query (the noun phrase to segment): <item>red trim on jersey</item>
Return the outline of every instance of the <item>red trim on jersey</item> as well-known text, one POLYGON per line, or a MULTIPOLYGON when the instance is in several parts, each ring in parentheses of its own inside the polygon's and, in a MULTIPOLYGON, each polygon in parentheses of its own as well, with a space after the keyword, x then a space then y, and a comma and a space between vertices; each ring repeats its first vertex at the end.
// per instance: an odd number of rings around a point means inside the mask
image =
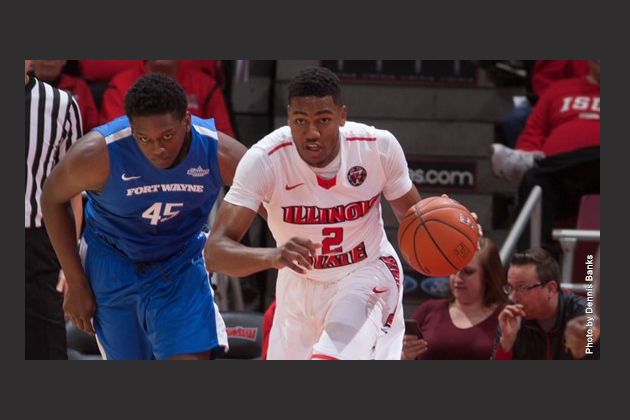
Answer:
POLYGON ((341 360, 339 359, 331 356, 320 354, 313 354, 311 358, 313 359, 318 358, 316 359, 329 360, 341 360))
POLYGON ((268 153, 269 156, 276 152, 278 150, 284 147, 285 147, 289 146, 293 144, 292 142, 285 142, 287 143, 283 143, 275 147, 270 151, 268 153))
MULTIPOLYGON (((390 271, 395 281, 399 293, 400 291, 400 270, 398 266, 397 262, 395 258, 391 256, 381 256, 379 259, 383 262, 390 271)), ((395 316, 398 305, 398 303, 391 314, 389 314, 384 327, 391 327, 395 316)), ((377 294, 376 288, 372 289, 377 294)))
POLYGON ((346 140, 349 141, 376 141, 377 139, 373 137, 347 137, 346 140))
POLYGON ((316 174, 317 181, 319 186, 325 189, 329 189, 335 186, 336 184, 336 175, 334 178, 330 179, 326 179, 322 178, 317 175, 316 174))

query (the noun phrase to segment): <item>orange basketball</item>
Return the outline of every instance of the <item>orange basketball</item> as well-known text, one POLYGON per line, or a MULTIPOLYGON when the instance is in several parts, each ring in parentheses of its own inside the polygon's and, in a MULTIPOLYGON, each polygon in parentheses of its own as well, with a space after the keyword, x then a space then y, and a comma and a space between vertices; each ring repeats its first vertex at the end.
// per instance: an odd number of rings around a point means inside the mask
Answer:
POLYGON ((478 228, 475 220, 468 209, 454 200, 444 197, 430 197, 420 201, 410 208, 401 221, 398 232, 398 242, 402 256, 412 268, 425 275, 436 277, 453 274, 465 267, 472 259, 477 249, 478 237, 478 228))

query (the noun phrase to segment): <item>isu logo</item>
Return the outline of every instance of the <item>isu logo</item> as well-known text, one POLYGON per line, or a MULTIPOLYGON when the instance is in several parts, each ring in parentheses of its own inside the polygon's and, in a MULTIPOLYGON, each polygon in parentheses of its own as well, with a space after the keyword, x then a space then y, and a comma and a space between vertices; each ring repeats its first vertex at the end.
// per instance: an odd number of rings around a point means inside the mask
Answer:
POLYGON ((362 185, 365 180, 367 176, 367 172, 363 167, 359 166, 353 166, 348 172, 347 178, 351 185, 356 187, 362 185))
POLYGON ((230 328, 226 328, 226 335, 229 337, 235 337, 242 338, 247 340, 256 341, 257 331, 258 333, 258 328, 248 328, 240 326, 230 328))

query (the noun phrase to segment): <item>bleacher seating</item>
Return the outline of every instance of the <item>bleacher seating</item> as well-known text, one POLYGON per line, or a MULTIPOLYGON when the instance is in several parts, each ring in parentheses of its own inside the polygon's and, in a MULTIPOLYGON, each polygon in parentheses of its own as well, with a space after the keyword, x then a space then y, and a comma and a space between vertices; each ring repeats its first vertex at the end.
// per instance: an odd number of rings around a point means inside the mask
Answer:
POLYGON ((228 337, 229 351, 220 358, 222 359, 260 359, 262 351, 262 333, 263 313, 248 311, 227 311, 221 313, 225 323, 228 337))

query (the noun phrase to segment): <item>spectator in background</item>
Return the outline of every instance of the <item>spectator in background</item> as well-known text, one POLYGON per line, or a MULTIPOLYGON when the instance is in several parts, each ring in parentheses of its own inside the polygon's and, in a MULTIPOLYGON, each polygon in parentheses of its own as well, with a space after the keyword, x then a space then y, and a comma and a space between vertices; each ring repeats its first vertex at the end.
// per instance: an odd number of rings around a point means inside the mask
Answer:
POLYGON ((84 133, 89 131, 98 124, 99 117, 96 105, 88 84, 82 79, 68 75, 63 72, 67 60, 33 60, 33 74, 40 80, 44 81, 52 86, 65 91, 72 95, 75 100, 79 105, 84 133))
POLYGON ((204 119, 215 118, 216 129, 230 136, 234 135, 229 116, 221 88, 217 81, 203 72, 181 65, 180 60, 143 60, 141 63, 121 72, 112 78, 103 95, 100 123, 104 124, 124 114, 124 96, 134 82, 144 74, 155 72, 166 74, 176 79, 182 86, 187 96, 188 104, 188 110, 191 114, 204 119))
MULTIPOLYGON (((25 359, 67 359, 67 345, 65 324, 62 306, 63 298, 57 289, 60 278, 60 269, 58 260, 46 231, 41 208, 41 196, 44 183, 55 166, 82 134, 82 130, 78 105, 71 95, 47 84, 27 74, 32 60, 25 60, 25 116, 26 128, 25 132, 26 172, 25 200, 25 359)), ((75 232, 79 230, 82 222, 82 205, 80 193, 71 199, 74 216, 74 226, 75 232)), ((76 236, 69 241, 76 247, 76 236)))
POLYGON ((480 249, 470 263, 457 273, 450 276, 450 297, 446 299, 431 300, 423 303, 412 316, 418 323, 425 339, 420 339, 416 336, 405 335, 402 356, 402 360, 454 359, 473 360, 490 358, 498 324, 498 316, 507 301, 502 288, 506 283, 505 274, 497 248, 490 239, 484 237, 480 239, 480 249))
MULTIPOLYGON (((493 358, 497 360, 535 359, 539 360, 552 359, 575 360, 573 354, 565 345, 564 335, 567 324, 571 319, 585 315, 586 305, 585 299, 567 291, 561 291, 559 286, 560 270, 558 264, 550 253, 541 248, 532 248, 522 253, 518 253, 513 256, 508 270, 506 292, 514 303, 505 307, 499 316, 499 330, 495 338, 493 358)), ((588 355, 583 359, 599 359, 599 341, 593 349, 593 354, 588 355)))
POLYGON ((533 104, 541 97, 548 87, 557 81, 567 79, 576 78, 588 75, 590 71, 588 60, 536 60, 532 73, 531 85, 536 97, 533 104))
POLYGON ((546 156, 543 152, 536 150, 530 151, 514 150, 518 139, 525 129, 527 120, 538 100, 551 84, 561 80, 582 77, 588 75, 590 71, 588 60, 536 60, 532 70, 532 74, 528 84, 528 93, 524 102, 514 108, 504 117, 501 124, 505 145, 498 143, 493 144, 492 166, 496 175, 504 178, 509 181, 519 182, 526 170, 534 166, 536 161, 546 156))
POLYGON ((589 66, 587 60, 536 60, 532 70, 528 83, 528 89, 527 100, 520 105, 512 109, 502 120, 501 125, 506 146, 514 148, 518 138, 523 131, 528 117, 532 111, 533 107, 549 86, 555 82, 560 80, 585 76, 589 73, 589 66))
POLYGON ((525 130, 518 140, 517 149, 529 152, 544 153, 545 157, 525 173, 519 185, 517 211, 521 209, 534 186, 538 185, 542 187, 542 244, 555 250, 552 237, 553 222, 577 216, 581 195, 600 193, 600 60, 589 60, 591 72, 587 76, 555 82, 539 100, 527 123, 525 130))
MULTIPOLYGON (((542 207, 542 244, 555 250, 558 246, 552 245, 553 221, 574 217, 577 213, 581 196, 587 194, 600 194, 600 60, 589 60, 590 73, 586 76, 559 81, 550 86, 540 99, 529 118, 524 132, 519 137, 516 146, 518 150, 506 149, 496 150, 492 158, 492 163, 495 173, 514 179, 520 179, 518 196, 517 213, 519 212, 534 186, 539 185, 543 188, 542 207)), ((519 249, 523 249, 526 238, 519 245, 519 249)))
POLYGON ((544 152, 547 157, 589 147, 600 147, 600 60, 589 60, 590 71, 588 75, 560 81, 553 84, 540 99, 528 120, 525 131, 519 136, 516 146, 519 150, 544 152))

